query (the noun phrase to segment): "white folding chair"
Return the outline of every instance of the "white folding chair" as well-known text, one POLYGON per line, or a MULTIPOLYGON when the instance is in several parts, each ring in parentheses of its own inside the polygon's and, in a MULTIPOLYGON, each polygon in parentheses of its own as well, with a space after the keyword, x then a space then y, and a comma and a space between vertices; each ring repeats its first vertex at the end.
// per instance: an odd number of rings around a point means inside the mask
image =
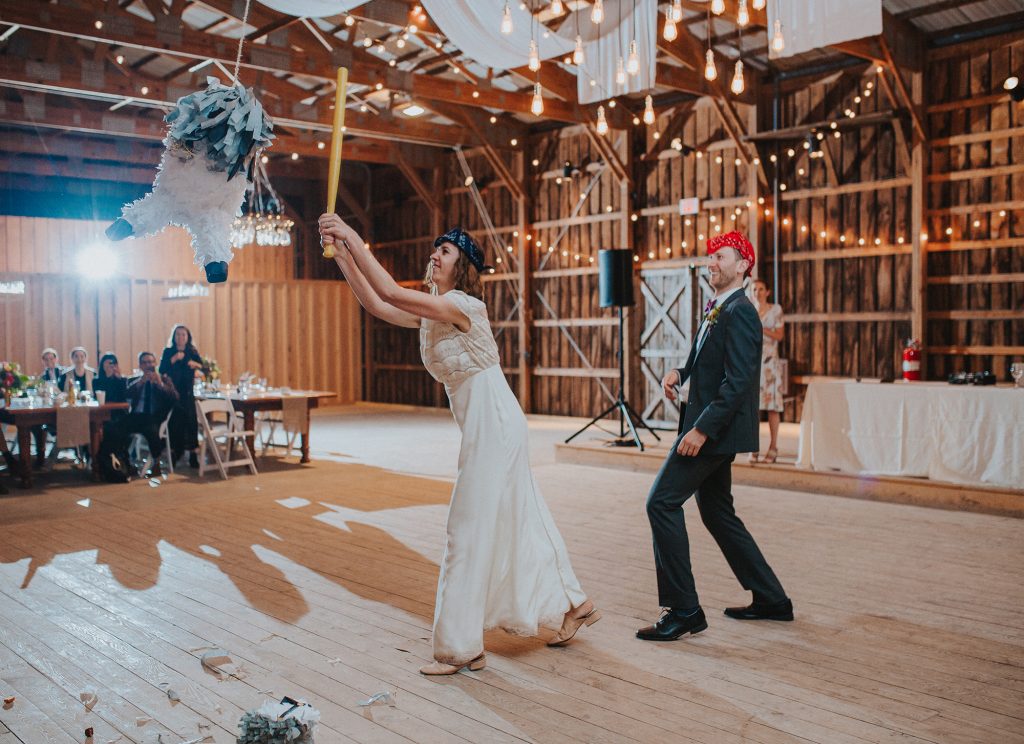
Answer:
MULTIPOLYGON (((133 462, 144 461, 140 471, 145 472, 152 466, 153 458, 146 439, 141 433, 133 433, 132 442, 129 448, 129 454, 133 462)), ((158 437, 164 441, 164 456, 168 465, 169 472, 174 475, 174 464, 171 452, 169 433, 169 421, 173 412, 173 408, 167 415, 158 429, 158 437)))
POLYGON ((203 476, 207 470, 217 469, 223 478, 228 479, 227 470, 232 467, 247 466, 252 474, 257 474, 257 469, 245 437, 254 436, 253 431, 243 429, 241 418, 237 416, 230 399, 224 398, 196 399, 197 415, 203 437, 200 443, 199 464, 199 475, 203 476), (222 422, 209 420, 211 415, 215 416, 224 415, 226 420, 222 422), (237 445, 241 445, 242 457, 233 459, 237 445), (208 455, 212 455, 213 463, 208 463, 208 455))
POLYGON ((279 427, 283 426, 283 419, 279 411, 257 411, 255 414, 255 426, 257 434, 257 440, 261 448, 261 455, 266 455, 267 451, 272 447, 282 446, 274 438, 279 427))

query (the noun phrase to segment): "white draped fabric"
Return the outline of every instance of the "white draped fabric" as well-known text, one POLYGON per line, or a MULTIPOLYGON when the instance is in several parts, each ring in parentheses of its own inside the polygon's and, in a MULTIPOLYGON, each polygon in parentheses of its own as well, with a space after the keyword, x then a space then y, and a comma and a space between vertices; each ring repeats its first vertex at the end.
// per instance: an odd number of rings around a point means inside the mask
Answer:
MULTIPOLYGON (((658 0, 635 0, 636 12, 633 13, 634 0, 609 0, 605 4, 605 19, 599 28, 591 22, 589 8, 579 13, 579 29, 584 41, 584 62, 578 74, 578 95, 580 104, 593 103, 626 93, 646 93, 654 87, 656 71, 657 16, 658 0), (636 38, 641 70, 635 76, 627 74, 625 84, 621 86, 616 83, 617 62, 621 55, 624 61, 628 57, 630 42, 636 38), (597 84, 591 85, 591 79, 597 84)), ((560 35, 575 37, 575 28, 570 18, 559 30, 560 35)))
POLYGON ((811 382, 807 389, 801 421, 798 466, 818 470, 834 469, 850 473, 925 477, 939 481, 1024 489, 1024 390, 1001 387, 951 386, 945 383, 878 383, 835 380, 811 382))
MULTIPOLYGON (((514 24, 512 34, 503 34, 500 30, 504 5, 504 0, 423 0, 422 5, 436 25, 455 46, 472 59, 485 66, 501 71, 528 64, 529 45, 531 38, 531 15, 516 2, 509 3, 514 24)), ((570 41, 549 32, 546 39, 539 30, 537 41, 541 59, 563 56, 573 51, 574 37, 570 41)))
POLYGON ((781 53, 770 52, 771 58, 791 56, 836 43, 882 34, 882 0, 777 0, 773 0, 767 4, 769 41, 772 37, 775 19, 781 20, 785 46, 781 53))
POLYGON ((260 0, 261 4, 279 12, 295 16, 315 18, 337 15, 348 11, 360 5, 364 4, 365 0, 260 0))
MULTIPOLYGON (((584 42, 584 62, 577 77, 579 102, 586 104, 628 93, 646 92, 654 86, 656 66, 657 0, 636 0, 634 13, 634 0, 605 0, 605 20, 598 26, 591 22, 589 6, 565 19, 557 33, 548 33, 546 39, 541 28, 535 31, 540 58, 544 60, 559 59, 573 53, 577 29, 584 42), (630 41, 635 38, 641 64, 639 74, 627 77, 625 85, 619 86, 615 81, 617 60, 628 56, 630 41)), ((478 63, 496 70, 504 70, 527 65, 531 36, 531 15, 517 2, 510 3, 513 21, 513 33, 504 35, 500 30, 504 0, 424 0, 422 4, 434 22, 453 44, 478 63)))

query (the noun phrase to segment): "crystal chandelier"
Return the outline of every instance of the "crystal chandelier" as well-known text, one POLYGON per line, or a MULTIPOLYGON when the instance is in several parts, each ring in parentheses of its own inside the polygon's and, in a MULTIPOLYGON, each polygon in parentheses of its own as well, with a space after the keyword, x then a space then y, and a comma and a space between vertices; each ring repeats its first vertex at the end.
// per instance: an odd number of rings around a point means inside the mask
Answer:
POLYGON ((257 159, 252 183, 247 189, 240 215, 233 221, 230 239, 232 247, 239 248, 254 243, 261 246, 287 246, 292 244, 291 232, 295 223, 284 214, 283 205, 267 176, 264 164, 257 159))

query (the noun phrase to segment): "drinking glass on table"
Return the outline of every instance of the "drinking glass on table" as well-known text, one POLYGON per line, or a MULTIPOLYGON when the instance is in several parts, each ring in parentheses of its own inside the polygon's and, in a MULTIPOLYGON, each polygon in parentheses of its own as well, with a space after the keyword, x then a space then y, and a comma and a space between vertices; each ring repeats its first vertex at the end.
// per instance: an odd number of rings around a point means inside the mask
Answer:
POLYGON ((1024 363, 1017 362, 1010 365, 1010 372, 1017 388, 1024 388, 1024 363))

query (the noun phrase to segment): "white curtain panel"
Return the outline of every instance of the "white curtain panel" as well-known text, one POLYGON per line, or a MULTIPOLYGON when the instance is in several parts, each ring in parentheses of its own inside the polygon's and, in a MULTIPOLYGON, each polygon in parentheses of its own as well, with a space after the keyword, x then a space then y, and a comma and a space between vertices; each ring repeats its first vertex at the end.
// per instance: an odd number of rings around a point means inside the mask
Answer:
POLYGON ((259 0, 262 4, 276 11, 295 16, 312 18, 332 16, 346 12, 360 5, 364 4, 365 0, 259 0))
POLYGON ((780 20, 785 43, 784 50, 780 53, 770 52, 771 58, 791 56, 840 42, 880 35, 883 27, 882 10, 882 0, 769 0, 767 5, 769 43, 773 35, 775 19, 780 20))
MULTIPOLYGON (((584 41, 584 62, 578 73, 578 97, 581 104, 593 103, 627 93, 646 93, 654 87, 656 71, 657 18, 658 8, 657 0, 605 0, 605 17, 599 28, 590 19, 591 10, 589 6, 577 12, 579 33, 584 41), (615 80, 618 59, 628 60, 630 42, 636 38, 640 69, 636 77, 627 73, 625 85, 619 86, 615 80)), ((574 42, 577 31, 576 18, 571 16, 560 26, 559 35, 574 42)))
MULTIPOLYGON (((513 33, 503 34, 500 30, 505 0, 423 0, 422 5, 436 25, 455 46, 472 59, 485 66, 499 71, 527 65, 531 35, 531 14, 515 0, 509 3, 513 22, 513 33)), ((575 39, 567 40, 551 33, 544 39, 543 27, 536 30, 540 59, 559 57, 572 52, 575 39)))

